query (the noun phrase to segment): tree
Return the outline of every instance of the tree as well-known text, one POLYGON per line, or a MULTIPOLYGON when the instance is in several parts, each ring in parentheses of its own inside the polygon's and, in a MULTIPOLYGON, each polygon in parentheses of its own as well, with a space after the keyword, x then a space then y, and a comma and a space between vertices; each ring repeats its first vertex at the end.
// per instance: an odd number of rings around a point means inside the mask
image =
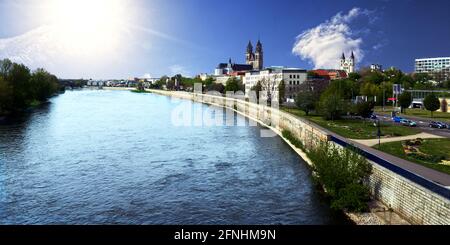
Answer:
POLYGON ((433 117, 433 112, 437 111, 441 106, 439 99, 433 94, 428 94, 430 95, 426 96, 423 102, 426 109, 431 112, 431 117, 433 117))
POLYGON ((345 103, 341 96, 339 94, 329 93, 323 93, 321 97, 319 104, 319 108, 325 120, 334 120, 339 119, 345 110, 346 108, 345 103))
POLYGON ((145 91, 145 87, 143 82, 138 82, 137 86, 137 90, 140 91, 145 91))
POLYGON ((10 111, 13 105, 13 91, 12 87, 8 82, 4 80, 2 76, 0 76, 0 115, 5 114, 10 111))
POLYGON ((377 71, 367 73, 364 77, 363 75, 362 79, 365 83, 366 82, 378 85, 382 83, 382 82, 386 80, 386 76, 381 72, 377 71))
POLYGON ((207 87, 213 84, 214 82, 214 78, 210 77, 206 78, 202 83, 205 87, 207 87))
POLYGON ((406 108, 410 107, 410 104, 411 106, 413 100, 410 92, 404 92, 399 96, 398 101, 401 108, 401 112, 406 114, 406 108))
POLYGON ((230 92, 228 91, 232 92, 231 91, 235 93, 239 91, 243 91, 245 89, 241 81, 239 80, 235 77, 231 77, 227 82, 225 87, 225 91, 230 92))
POLYGON ((278 86, 278 90, 279 96, 278 94, 279 102, 280 105, 284 103, 286 90, 286 85, 283 79, 279 84, 278 86))
POLYGON ((357 81, 361 79, 362 77, 360 74, 356 73, 350 73, 348 76, 349 79, 355 81, 357 81))
POLYGON ((218 92, 222 94, 225 93, 225 86, 223 84, 219 83, 213 83, 207 87, 207 91, 213 92, 214 91, 218 92))
POLYGON ((360 116, 364 118, 368 118, 373 114, 374 108, 374 102, 362 102, 360 103, 359 103, 354 106, 355 110, 356 113, 360 116))
POLYGON ((366 96, 370 97, 374 97, 378 95, 380 91, 378 86, 375 84, 369 82, 365 82, 365 83, 361 85, 360 92, 360 94, 366 96))
POLYGON ((14 63, 7 59, 0 61, 0 114, 12 113, 23 110, 30 106, 32 103, 45 101, 53 95, 58 92, 59 87, 60 87, 58 78, 42 69, 37 69, 32 75, 29 68, 22 64, 14 63))
POLYGON ((312 91, 302 91, 304 92, 300 92, 296 97, 296 103, 297 107, 305 112, 308 117, 309 113, 309 112, 314 110, 318 99, 318 94, 312 91))
POLYGON ((260 94, 262 90, 262 86, 260 81, 258 81, 256 85, 251 88, 251 91, 255 91, 257 100, 257 104, 258 102, 259 104, 260 94))
POLYGON ((34 93, 33 95, 33 99, 37 101, 41 101, 41 102, 45 101, 58 91, 58 83, 57 78, 53 76, 49 73, 43 69, 38 69, 31 75, 30 82, 30 86, 32 86, 32 89, 34 93))

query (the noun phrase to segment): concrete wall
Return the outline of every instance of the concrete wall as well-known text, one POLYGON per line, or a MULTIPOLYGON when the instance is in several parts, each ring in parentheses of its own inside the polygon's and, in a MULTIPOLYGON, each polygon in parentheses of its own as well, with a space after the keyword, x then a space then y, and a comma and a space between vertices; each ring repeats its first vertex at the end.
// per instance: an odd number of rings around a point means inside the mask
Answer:
MULTIPOLYGON (((368 182, 374 198, 382 202, 404 218, 414 224, 439 225, 450 225, 450 200, 423 187, 381 166, 374 162, 369 161, 373 166, 373 172, 368 182)), ((179 92, 157 91, 153 92, 165 95, 192 100, 199 102, 235 109, 243 115, 261 122, 270 127, 279 134, 283 130, 289 130, 301 141, 305 147, 312 147, 318 140, 328 141, 330 137, 326 132, 318 128, 307 121, 278 110, 240 100, 199 94, 195 94, 179 92)), ((306 154, 301 154, 302 158, 306 158, 306 154)), ((304 160, 310 162, 309 158, 304 160)))

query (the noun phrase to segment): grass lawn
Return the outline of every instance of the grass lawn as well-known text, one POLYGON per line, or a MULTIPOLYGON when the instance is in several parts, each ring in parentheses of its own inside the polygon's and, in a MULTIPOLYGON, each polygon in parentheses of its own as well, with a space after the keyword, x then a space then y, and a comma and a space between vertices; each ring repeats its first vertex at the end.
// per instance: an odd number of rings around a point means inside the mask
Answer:
MULTIPOLYGON (((372 122, 368 120, 364 121, 359 119, 344 119, 332 121, 328 121, 324 120, 321 116, 313 115, 308 116, 302 111, 298 109, 294 109, 282 108, 282 110, 297 116, 305 118, 327 129, 344 137, 352 139, 377 139, 377 127, 374 126, 372 122)), ((388 137, 396 137, 401 136, 414 135, 420 133, 420 130, 403 126, 387 124, 381 123, 381 132, 383 136, 388 137)))
MULTIPOLYGON (((385 143, 380 146, 373 147, 387 153, 422 165, 436 170, 445 173, 450 174, 450 166, 446 165, 439 164, 418 159, 406 155, 404 151, 403 152, 402 142, 395 142, 391 143, 385 143)), ((419 148, 420 151, 426 154, 433 156, 442 156, 449 160, 450 160, 450 139, 430 139, 428 140, 424 140, 423 144, 419 148)))

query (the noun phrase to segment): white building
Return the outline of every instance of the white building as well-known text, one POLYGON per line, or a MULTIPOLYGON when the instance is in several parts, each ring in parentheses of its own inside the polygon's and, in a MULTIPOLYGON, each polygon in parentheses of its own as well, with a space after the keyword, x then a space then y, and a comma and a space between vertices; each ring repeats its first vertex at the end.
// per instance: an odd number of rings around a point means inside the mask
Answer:
POLYGON ((353 51, 350 58, 351 59, 346 59, 344 52, 340 61, 340 69, 343 70, 348 74, 353 73, 356 71, 355 66, 356 65, 355 61, 355 57, 353 51))
POLYGON ((278 88, 279 83, 283 80, 286 86, 286 99, 290 100, 294 99, 296 95, 299 91, 300 86, 307 80, 307 71, 304 69, 294 68, 277 67, 273 67, 258 71, 251 71, 246 73, 243 79, 243 82, 245 86, 245 93, 247 97, 251 90, 258 82, 263 80, 268 81, 275 83, 275 89, 279 89, 278 88))
POLYGON ((428 73, 435 74, 435 75, 440 73, 446 75, 447 79, 450 74, 450 57, 440 57, 436 58, 430 58, 416 59, 415 62, 415 72, 418 73, 428 73))
POLYGON ((383 71, 382 69, 382 65, 376 64, 372 64, 370 67, 371 71, 373 72, 377 71, 381 72, 383 71))

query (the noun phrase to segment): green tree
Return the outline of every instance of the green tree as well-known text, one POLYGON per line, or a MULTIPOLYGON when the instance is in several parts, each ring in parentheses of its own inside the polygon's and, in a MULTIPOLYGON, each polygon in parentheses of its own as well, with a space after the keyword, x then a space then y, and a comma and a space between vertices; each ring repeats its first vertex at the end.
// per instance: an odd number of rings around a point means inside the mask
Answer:
POLYGON ((382 72, 376 71, 372 72, 369 72, 364 76, 362 78, 363 81, 367 83, 370 83, 378 85, 382 83, 382 82, 386 80, 386 77, 382 72))
POLYGON ((37 69, 31 76, 30 81, 30 85, 32 88, 34 95, 33 93, 33 98, 34 100, 43 102, 45 101, 58 91, 58 79, 43 69, 37 69))
POLYGON ((280 84, 279 82, 278 90, 279 96, 278 95, 279 100, 279 104, 282 105, 284 103, 286 94, 286 85, 284 81, 285 80, 281 80, 280 84))
POLYGON ((202 83, 205 87, 207 87, 213 84, 214 82, 214 78, 210 77, 206 78, 202 83))
POLYGON ((323 116, 325 120, 335 120, 340 119, 341 115, 345 112, 346 108, 346 104, 345 102, 339 94, 329 93, 323 93, 320 99, 319 106, 320 111, 323 116))
POLYGON ((413 101, 412 96, 410 92, 404 92, 398 97, 398 101, 401 108, 402 113, 406 113, 406 108, 409 108, 413 101))
POLYGON ((306 113, 307 117, 311 111, 315 110, 316 105, 318 100, 318 95, 312 91, 302 91, 304 92, 300 92, 296 97, 296 101, 295 101, 298 108, 304 111, 306 113))
POLYGON ((359 81, 362 77, 359 73, 350 73, 348 76, 349 79, 355 81, 359 81))
POLYGON ((370 102, 370 101, 368 102, 362 102, 355 105, 354 104, 355 113, 364 118, 368 118, 373 114, 374 110, 374 102, 370 102))
POLYGON ((235 77, 231 77, 227 82, 225 87, 225 91, 229 92, 230 91, 234 92, 234 93, 239 91, 243 91, 244 90, 244 86, 243 86, 242 82, 235 77))
POLYGON ((13 105, 13 89, 11 85, 6 81, 4 80, 2 76, 0 76, 0 115, 7 114, 11 109, 13 105))
POLYGON ((360 90, 360 94, 368 97, 372 98, 378 95, 380 92, 379 86, 373 83, 367 82, 366 82, 362 84, 360 90))
POLYGON ((60 86, 59 81, 55 76, 42 69, 38 69, 32 75, 29 68, 22 64, 14 63, 7 59, 0 61, 0 114, 17 112, 25 109, 35 102, 41 102, 45 101, 53 95, 58 92, 60 86))
POLYGON ((431 117, 433 117, 433 112, 437 111, 441 106, 441 104, 438 98, 433 94, 428 94, 430 95, 426 96, 423 102, 426 109, 431 112, 431 117))
POLYGON ((6 77, 7 81, 12 85, 13 89, 13 100, 14 106, 18 109, 25 109, 33 100, 32 86, 30 86, 30 81, 31 73, 29 69, 25 65, 13 63, 11 68, 8 73, 6 77))
POLYGON ((207 90, 210 91, 215 91, 220 93, 223 94, 225 93, 225 86, 223 84, 219 83, 213 83, 207 87, 207 90))

